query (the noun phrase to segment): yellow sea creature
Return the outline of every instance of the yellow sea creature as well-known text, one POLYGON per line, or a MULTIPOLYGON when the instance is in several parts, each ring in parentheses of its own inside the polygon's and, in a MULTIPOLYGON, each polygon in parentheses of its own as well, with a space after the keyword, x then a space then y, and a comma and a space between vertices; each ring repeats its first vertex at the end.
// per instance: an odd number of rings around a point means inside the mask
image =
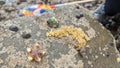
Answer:
POLYGON ((68 26, 62 26, 61 28, 53 31, 48 32, 46 35, 48 37, 54 37, 59 38, 71 36, 73 39, 74 40, 78 42, 78 44, 73 47, 77 50, 78 50, 83 46, 87 44, 85 43, 91 39, 84 33, 84 31, 80 28, 79 28, 68 26))

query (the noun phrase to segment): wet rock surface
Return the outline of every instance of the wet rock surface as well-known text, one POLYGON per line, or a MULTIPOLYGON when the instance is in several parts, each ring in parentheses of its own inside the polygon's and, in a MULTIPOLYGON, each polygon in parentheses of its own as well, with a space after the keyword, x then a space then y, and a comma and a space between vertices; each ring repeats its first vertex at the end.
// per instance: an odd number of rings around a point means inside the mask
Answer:
POLYGON ((114 42, 115 41, 113 37, 110 33, 109 31, 108 31, 101 25, 96 21, 93 18, 87 10, 81 7, 78 9, 76 9, 76 6, 69 6, 71 7, 65 6, 67 7, 63 7, 52 10, 50 12, 46 13, 39 17, 21 17, 6 21, 1 21, 0 24, 0 68, 119 68, 120 66, 119 62, 118 64, 116 60, 116 59, 118 56, 117 51, 115 47, 114 42), (69 26, 79 27, 82 28, 89 37, 91 40, 86 44, 90 46, 90 48, 85 49, 86 53, 84 57, 84 58, 80 56, 79 52, 77 51, 72 47, 71 47, 73 43, 76 43, 71 38, 67 37, 60 39, 55 38, 51 37, 46 37, 46 33, 52 29, 55 29, 48 26, 47 25, 47 19, 54 17, 59 21, 60 26, 66 25, 69 26), (27 47, 31 47, 31 46, 36 43, 37 43, 43 48, 46 50, 46 54, 45 55, 42 59, 40 63, 32 62, 27 59, 27 47), (9 26, 12 24, 17 24, 19 27, 19 31, 15 32, 9 30, 9 26), (28 31, 31 35, 32 36, 28 39, 23 39, 21 36, 24 31, 28 31), (84 17, 83 17, 78 20, 75 16, 80 13, 81 11, 84 15, 84 17), (110 45, 110 43, 113 43, 113 45, 110 45), (70 11, 73 10, 75 11, 70 11))

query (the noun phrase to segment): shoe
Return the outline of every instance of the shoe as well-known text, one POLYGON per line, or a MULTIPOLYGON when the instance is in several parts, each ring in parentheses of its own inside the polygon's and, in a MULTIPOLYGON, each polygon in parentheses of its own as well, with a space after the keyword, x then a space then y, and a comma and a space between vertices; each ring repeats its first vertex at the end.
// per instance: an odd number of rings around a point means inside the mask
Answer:
MULTIPOLYGON (((120 20, 119 21, 116 21, 116 19, 119 20, 116 18, 115 17, 117 16, 107 16, 105 13, 104 8, 104 4, 101 4, 93 13, 95 19, 96 19, 102 24, 103 24, 104 27, 111 31, 114 30, 112 31, 116 31, 120 25, 118 22, 120 21, 120 20)), ((119 14, 118 18, 120 19, 120 16, 119 14)))
POLYGON ((109 21, 110 17, 106 15, 105 14, 104 8, 104 4, 101 4, 93 13, 95 19, 96 19, 105 26, 108 22, 109 24, 109 21))

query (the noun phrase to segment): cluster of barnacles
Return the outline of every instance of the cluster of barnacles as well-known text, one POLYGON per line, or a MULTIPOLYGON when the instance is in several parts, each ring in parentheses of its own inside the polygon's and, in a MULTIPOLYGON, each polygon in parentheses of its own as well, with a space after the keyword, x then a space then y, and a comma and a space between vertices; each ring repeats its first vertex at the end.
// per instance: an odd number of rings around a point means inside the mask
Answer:
POLYGON ((31 46, 33 47, 27 48, 28 59, 31 61, 33 60, 37 62, 40 62, 43 57, 45 53, 45 50, 44 52, 43 48, 40 47, 39 44, 34 44, 36 45, 31 46))
POLYGON ((91 39, 84 33, 84 31, 80 28, 79 28, 68 26, 62 26, 61 28, 57 30, 51 31, 47 33, 47 37, 54 37, 59 38, 71 36, 73 39, 74 40, 78 42, 78 44, 73 47, 77 50, 80 50, 81 48, 82 47, 87 44, 85 43, 91 39))

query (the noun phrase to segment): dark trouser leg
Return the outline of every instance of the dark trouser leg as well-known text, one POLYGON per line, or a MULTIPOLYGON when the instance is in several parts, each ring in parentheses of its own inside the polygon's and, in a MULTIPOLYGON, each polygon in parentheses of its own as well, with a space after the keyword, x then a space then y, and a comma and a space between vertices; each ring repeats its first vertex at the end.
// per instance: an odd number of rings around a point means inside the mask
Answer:
POLYGON ((118 13, 120 13, 120 0, 106 0, 105 3, 105 8, 104 6, 105 12, 105 14, 111 16, 113 16, 117 14, 118 13))

